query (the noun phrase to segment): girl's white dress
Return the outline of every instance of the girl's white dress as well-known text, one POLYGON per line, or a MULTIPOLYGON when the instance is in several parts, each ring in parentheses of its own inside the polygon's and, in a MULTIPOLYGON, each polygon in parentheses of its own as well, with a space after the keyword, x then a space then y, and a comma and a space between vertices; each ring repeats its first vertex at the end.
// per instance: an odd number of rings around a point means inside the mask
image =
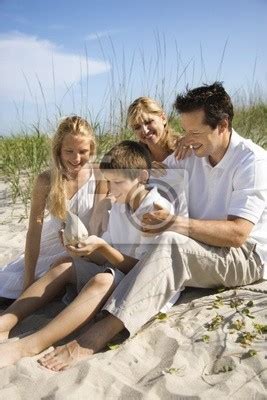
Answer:
MULTIPOLYGON (((56 218, 49 214, 44 219, 41 237, 40 247, 40 251, 36 266, 35 277, 38 278, 42 276, 56 260, 63 256, 67 256, 68 254, 60 241, 58 232, 62 227, 62 222, 56 218)), ((12 299, 16 299, 22 292, 24 272, 24 253, 15 260, 0 268, 0 297, 4 297, 12 299)), ((88 229, 88 226, 93 204, 96 185, 96 181, 93 171, 89 179, 74 195, 68 202, 68 206, 69 210, 78 215, 88 229)))

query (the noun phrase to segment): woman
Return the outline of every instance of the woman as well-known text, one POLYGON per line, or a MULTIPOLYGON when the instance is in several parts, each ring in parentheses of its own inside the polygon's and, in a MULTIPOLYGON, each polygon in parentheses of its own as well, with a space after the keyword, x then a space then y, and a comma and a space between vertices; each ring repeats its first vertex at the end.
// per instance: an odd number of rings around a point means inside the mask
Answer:
POLYGON ((153 161, 153 172, 150 181, 152 185, 157 186, 160 193, 170 201, 174 206, 177 213, 186 216, 188 212, 185 189, 185 177, 183 173, 180 174, 176 171, 164 169, 164 162, 167 157, 175 151, 177 159, 182 159, 188 155, 191 151, 188 146, 184 146, 184 139, 170 127, 165 113, 161 106, 153 99, 149 97, 139 97, 128 107, 127 120, 129 126, 134 132, 138 140, 146 146, 149 150, 153 161))
POLYGON ((127 118, 128 124, 133 131, 140 142, 146 145, 151 153, 153 161, 159 162, 163 162, 176 148, 177 141, 179 138, 170 127, 165 113, 161 106, 153 99, 148 97, 139 97, 129 106, 127 118))
POLYGON ((91 226, 96 227, 95 221, 90 225, 90 220, 93 206, 106 196, 107 189, 105 181, 100 181, 100 175, 98 170, 93 168, 91 163, 96 151, 95 137, 90 124, 83 118, 76 116, 72 116, 62 119, 52 140, 52 165, 50 169, 40 174, 37 178, 32 192, 31 209, 25 249, 25 253, 16 260, 8 264, 0 269, 0 296, 12 299, 16 298, 38 278, 42 276, 57 259, 64 257, 69 257, 59 238, 58 232, 61 228, 66 216, 66 211, 70 210, 79 216, 91 233, 96 233, 96 229, 92 232, 91 226), (45 210, 48 210, 48 215, 45 215, 45 210))

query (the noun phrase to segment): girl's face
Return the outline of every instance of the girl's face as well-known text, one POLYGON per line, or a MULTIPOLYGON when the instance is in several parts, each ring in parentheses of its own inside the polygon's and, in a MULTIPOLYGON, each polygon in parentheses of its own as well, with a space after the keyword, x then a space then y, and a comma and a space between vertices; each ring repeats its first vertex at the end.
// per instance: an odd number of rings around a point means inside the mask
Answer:
POLYGON ((67 134, 64 138, 62 144, 61 151, 60 155, 62 164, 68 173, 74 176, 78 174, 80 170, 88 164, 90 158, 91 152, 91 138, 80 135, 75 136, 71 134, 67 134))
POLYGON ((155 144, 159 144, 164 136, 165 132, 165 126, 167 122, 166 118, 164 114, 160 115, 145 113, 142 116, 140 121, 132 126, 133 130, 140 141, 145 144, 149 147, 155 144))

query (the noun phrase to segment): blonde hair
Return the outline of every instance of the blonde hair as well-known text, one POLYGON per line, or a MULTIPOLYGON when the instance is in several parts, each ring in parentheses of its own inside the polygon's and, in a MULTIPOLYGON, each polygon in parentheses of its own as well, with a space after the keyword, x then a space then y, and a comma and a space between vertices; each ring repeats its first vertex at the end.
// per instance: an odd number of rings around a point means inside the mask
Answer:
POLYGON ((78 116, 70 116, 63 119, 58 126, 55 135, 53 136, 51 145, 52 159, 50 175, 50 191, 48 197, 47 206, 50 213, 56 217, 63 220, 65 219, 67 207, 66 200, 67 199, 66 192, 66 181, 68 176, 61 159, 61 151, 64 138, 69 134, 76 136, 82 136, 87 137, 91 140, 90 147, 90 155, 94 157, 96 150, 96 143, 92 127, 86 120, 78 116))
MULTIPOLYGON (((162 116, 165 114, 164 111, 157 101, 149 97, 139 97, 129 106, 127 116, 127 124, 133 129, 134 125, 144 121, 145 117, 150 114, 153 114, 158 116, 162 116)), ((174 131, 169 125, 167 119, 164 128, 164 135, 160 143, 163 149, 170 154, 175 150, 176 140, 177 142, 177 136, 174 131)))

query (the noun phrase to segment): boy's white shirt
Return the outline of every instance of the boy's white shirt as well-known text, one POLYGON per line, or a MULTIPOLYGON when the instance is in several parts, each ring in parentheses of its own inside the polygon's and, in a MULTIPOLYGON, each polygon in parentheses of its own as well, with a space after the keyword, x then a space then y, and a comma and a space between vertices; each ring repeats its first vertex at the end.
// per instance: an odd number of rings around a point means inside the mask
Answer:
POLYGON ((174 214, 174 207, 170 202, 160 195, 156 187, 154 187, 148 193, 138 208, 134 213, 130 213, 129 210, 125 204, 113 203, 110 213, 108 227, 106 232, 101 236, 104 240, 122 253, 140 260, 149 249, 149 244, 153 243, 153 238, 156 236, 146 236, 140 231, 142 216, 146 213, 152 211, 154 208, 154 203, 157 203, 170 212, 170 214, 174 214))
MULTIPOLYGON (((172 216, 175 212, 174 206, 166 199, 159 194, 157 188, 153 187, 149 192, 138 208, 134 213, 130 214, 130 218, 125 204, 114 203, 111 208, 108 227, 106 232, 101 236, 104 240, 125 255, 131 256, 139 260, 148 252, 150 245, 158 235, 152 236, 144 236, 141 231, 136 228, 132 223, 132 218, 135 222, 140 221, 142 217, 145 213, 154 210, 154 203, 158 204, 169 211, 172 216)), ((167 312, 176 302, 180 295, 180 290, 168 301, 160 311, 163 313, 167 312)))

